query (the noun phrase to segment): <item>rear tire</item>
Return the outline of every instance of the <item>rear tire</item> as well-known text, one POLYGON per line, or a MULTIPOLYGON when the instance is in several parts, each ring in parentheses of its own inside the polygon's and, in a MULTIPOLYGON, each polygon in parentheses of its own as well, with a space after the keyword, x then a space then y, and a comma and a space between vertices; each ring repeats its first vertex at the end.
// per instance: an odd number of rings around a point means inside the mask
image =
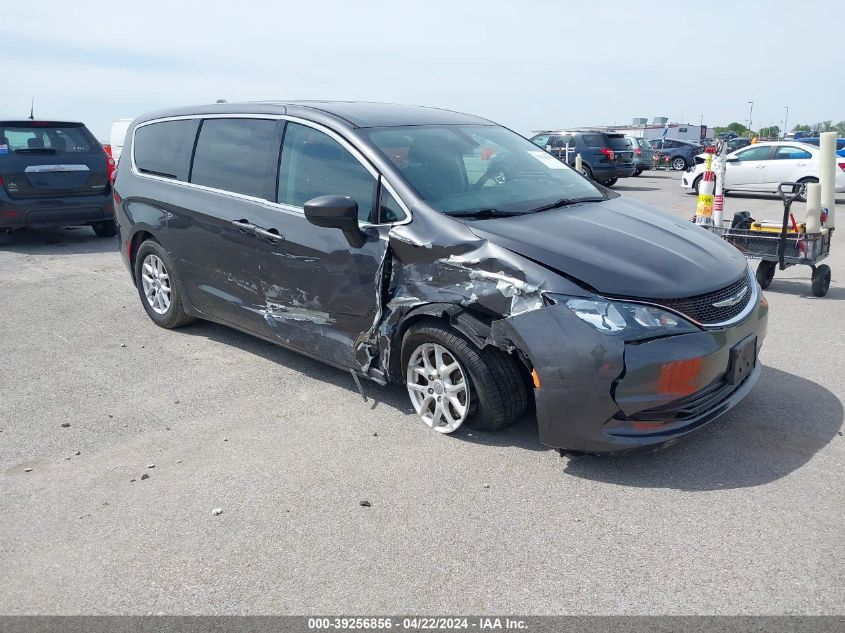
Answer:
POLYGON ((641 174, 644 170, 644 168, 638 168, 634 171, 636 172, 632 175, 635 177, 640 176, 641 174))
MULTIPOLYGON (((498 349, 489 346, 479 349, 456 331, 435 320, 426 320, 411 326, 403 340, 401 357, 403 371, 407 386, 414 371, 412 360, 421 346, 432 344, 444 348, 459 364, 464 376, 468 378, 468 409, 461 423, 477 430, 491 431, 501 429, 519 418, 526 410, 528 401, 527 388, 515 359, 498 349)), ((428 384, 427 379, 421 378, 418 383, 428 384)), ((459 424, 448 432, 456 429, 459 424)))
POLYGON ((93 230, 98 237, 114 237, 117 232, 116 226, 114 220, 105 220, 107 221, 98 222, 91 225, 93 230))
POLYGON ((677 156, 672 159, 670 164, 672 168, 677 171, 684 171, 687 167, 687 163, 686 159, 682 156, 677 156))
POLYGON ((764 289, 768 288, 774 278, 777 262, 762 260, 758 265, 755 276, 761 288, 764 289))
POLYGON ((818 297, 822 297, 826 295, 828 291, 831 279, 831 270, 829 266, 823 264, 816 267, 812 275, 812 291, 814 296, 818 297))
POLYGON ((583 176, 590 180, 593 180, 593 174, 591 169, 586 163, 582 163, 582 170, 581 172, 583 176))
POLYGON ((166 251, 158 242, 148 239, 141 244, 136 253, 134 266, 135 280, 141 302, 150 319, 158 326, 168 329, 179 328, 196 320, 184 311, 181 296, 181 283, 175 268, 166 251))
POLYGON ((798 192, 797 191, 796 199, 801 202, 806 202, 807 184, 810 183, 819 183, 818 179, 812 177, 808 177, 800 180, 797 182, 802 185, 798 192))
POLYGON ((612 179, 605 180, 600 183, 608 188, 613 186, 618 180, 618 178, 610 178, 612 179))

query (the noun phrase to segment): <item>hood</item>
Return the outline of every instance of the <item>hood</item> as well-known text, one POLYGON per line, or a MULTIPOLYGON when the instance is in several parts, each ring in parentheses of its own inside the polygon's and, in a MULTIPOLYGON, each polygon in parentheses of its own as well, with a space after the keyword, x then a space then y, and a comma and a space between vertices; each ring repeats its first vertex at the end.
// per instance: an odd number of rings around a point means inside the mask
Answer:
POLYGON ((604 294, 655 299, 688 297, 706 293, 725 287, 738 279, 747 270, 746 260, 738 250, 707 230, 688 221, 683 221, 649 205, 624 197, 617 197, 606 201, 586 203, 521 216, 470 221, 466 223, 474 233, 502 247, 541 263, 581 282, 604 294))

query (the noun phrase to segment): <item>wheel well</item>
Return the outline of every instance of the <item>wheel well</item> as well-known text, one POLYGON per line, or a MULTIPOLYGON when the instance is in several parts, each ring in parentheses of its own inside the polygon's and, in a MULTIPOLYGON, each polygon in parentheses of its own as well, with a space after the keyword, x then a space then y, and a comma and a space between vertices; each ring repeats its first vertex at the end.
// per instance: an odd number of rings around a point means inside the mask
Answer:
POLYGON ((130 256, 130 264, 134 272, 135 259, 136 253, 143 242, 149 239, 155 240, 154 236, 150 233, 141 229, 133 236, 130 242, 131 247, 129 252, 130 256))
MULTIPOLYGON (((401 351, 405 336, 410 327, 422 321, 427 321, 452 328, 464 336, 480 349, 484 347, 490 334, 490 318, 453 304, 435 304, 424 306, 404 317, 391 338, 391 349, 389 374, 397 380, 404 375, 401 366, 401 351)), ((524 354, 514 350, 510 351, 502 350, 516 361, 520 373, 528 388, 528 393, 533 395, 533 384, 530 361, 524 354)))

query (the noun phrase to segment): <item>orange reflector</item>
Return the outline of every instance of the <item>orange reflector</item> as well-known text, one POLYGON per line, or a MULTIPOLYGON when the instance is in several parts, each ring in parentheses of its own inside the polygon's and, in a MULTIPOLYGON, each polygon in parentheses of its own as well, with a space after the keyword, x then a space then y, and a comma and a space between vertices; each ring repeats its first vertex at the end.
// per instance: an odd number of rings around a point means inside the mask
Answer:
POLYGON ((536 368, 533 368, 531 374, 533 380, 533 384, 536 389, 539 389, 541 385, 540 384, 540 380, 536 368))
POLYGON ((693 358, 662 364, 657 386, 659 394, 680 398, 697 391, 697 379, 701 370, 702 358, 693 358))

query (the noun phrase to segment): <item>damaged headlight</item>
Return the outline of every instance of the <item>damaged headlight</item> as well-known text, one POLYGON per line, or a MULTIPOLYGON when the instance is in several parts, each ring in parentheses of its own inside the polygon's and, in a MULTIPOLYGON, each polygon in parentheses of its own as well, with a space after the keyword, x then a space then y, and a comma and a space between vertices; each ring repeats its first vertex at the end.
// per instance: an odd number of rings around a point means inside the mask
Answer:
POLYGON ((576 316, 604 334, 620 337, 632 341, 678 334, 700 332, 699 328, 685 319, 671 312, 649 305, 619 301, 613 301, 597 297, 584 298, 546 293, 544 297, 548 303, 565 305, 576 316))

